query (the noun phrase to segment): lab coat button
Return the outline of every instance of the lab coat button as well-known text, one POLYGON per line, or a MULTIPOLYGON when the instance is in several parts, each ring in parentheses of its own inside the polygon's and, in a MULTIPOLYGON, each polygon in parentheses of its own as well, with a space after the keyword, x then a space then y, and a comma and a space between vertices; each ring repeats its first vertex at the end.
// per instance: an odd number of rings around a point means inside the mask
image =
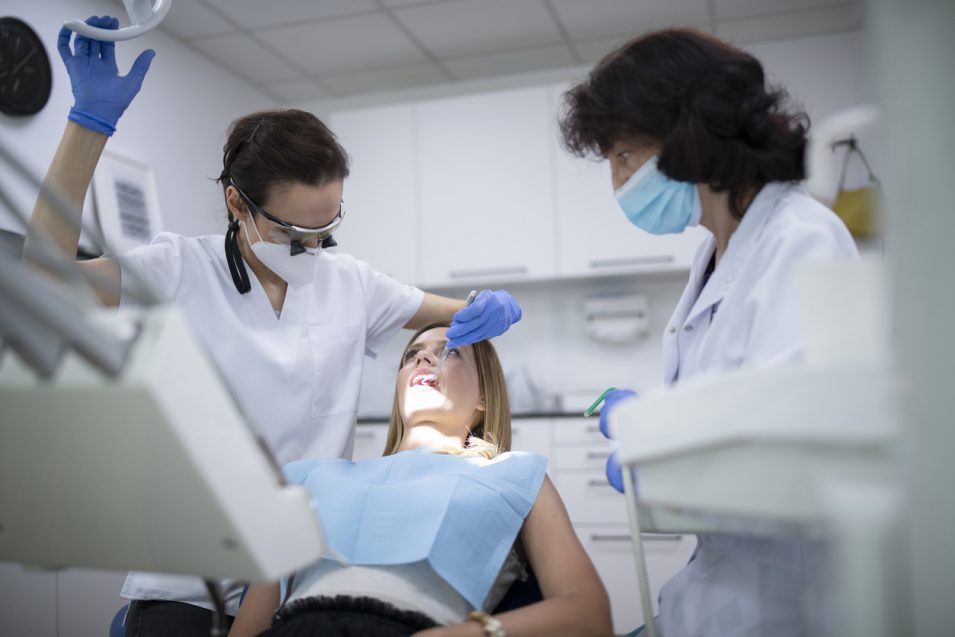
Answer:
POLYGON ((676 328, 672 326, 670 326, 668 331, 672 334, 676 332, 676 328))
POLYGON ((689 332, 693 330, 693 326, 691 325, 687 325, 684 327, 685 331, 689 332))

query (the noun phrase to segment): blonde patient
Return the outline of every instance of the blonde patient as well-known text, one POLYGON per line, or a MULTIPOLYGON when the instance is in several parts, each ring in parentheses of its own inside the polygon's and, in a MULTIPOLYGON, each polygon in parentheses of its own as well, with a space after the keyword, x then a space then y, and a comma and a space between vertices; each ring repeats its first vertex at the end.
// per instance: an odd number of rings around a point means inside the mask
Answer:
POLYGON ((249 589, 230 632, 230 637, 265 635, 272 637, 362 635, 436 637, 612 635, 609 600, 599 577, 576 536, 561 499, 545 472, 547 460, 539 455, 509 451, 511 439, 510 415, 502 368, 492 345, 485 341, 451 350, 438 375, 434 372, 446 339, 446 325, 421 328, 411 339, 401 357, 384 457, 357 463, 338 459, 296 462, 284 468, 290 482, 302 482, 311 493, 332 548, 353 551, 351 560, 324 559, 292 576, 287 583, 254 584, 249 589), (498 614, 491 614, 514 581, 525 578, 528 564, 540 583, 542 601, 498 614))

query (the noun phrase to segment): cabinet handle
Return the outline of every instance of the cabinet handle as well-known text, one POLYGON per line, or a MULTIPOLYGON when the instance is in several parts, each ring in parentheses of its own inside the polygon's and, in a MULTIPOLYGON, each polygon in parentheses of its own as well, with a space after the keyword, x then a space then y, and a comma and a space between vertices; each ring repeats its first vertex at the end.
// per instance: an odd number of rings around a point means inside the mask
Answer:
MULTIPOLYGON (((594 542, 609 542, 622 541, 631 542, 633 537, 629 534, 590 534, 590 540, 594 542)), ((641 533, 641 538, 643 541, 656 542, 679 542, 683 536, 679 534, 659 534, 641 533)))
POLYGON ((375 433, 372 431, 363 431, 357 428, 355 434, 355 439, 361 439, 370 440, 375 438, 375 433))
POLYGON ((511 430, 512 437, 520 434, 520 430, 521 429, 512 427, 511 430))
POLYGON ((647 265, 663 263, 671 263, 675 261, 674 255, 654 255, 652 256, 626 257, 619 258, 595 259, 590 261, 590 268, 595 269, 617 267, 631 265, 647 265))
POLYGON ((609 482, 605 479, 592 479, 594 478, 588 480, 588 486, 593 487, 608 487, 610 486, 609 482))
POLYGON ((598 433, 600 432, 599 425, 587 425, 585 429, 586 433, 598 433))
POLYGON ((604 460, 608 458, 611 452, 607 451, 605 452, 588 452, 585 457, 589 460, 604 460))
POLYGON ((527 273, 527 266, 515 266, 511 267, 506 267, 479 269, 449 271, 449 277, 453 279, 464 278, 474 278, 486 276, 517 275, 522 275, 527 273))

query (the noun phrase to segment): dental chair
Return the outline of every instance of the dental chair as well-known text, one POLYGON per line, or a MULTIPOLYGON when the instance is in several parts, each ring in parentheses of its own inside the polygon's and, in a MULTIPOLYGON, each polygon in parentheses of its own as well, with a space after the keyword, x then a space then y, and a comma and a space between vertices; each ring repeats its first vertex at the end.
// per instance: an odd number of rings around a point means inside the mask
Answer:
MULTIPOLYGON (((527 569, 528 577, 526 581, 516 581, 511 586, 505 596, 492 612, 492 614, 502 613, 535 603, 543 599, 539 584, 535 575, 528 565, 527 569)), ((124 619, 129 605, 125 605, 116 612, 109 629, 109 637, 124 637, 124 619)))

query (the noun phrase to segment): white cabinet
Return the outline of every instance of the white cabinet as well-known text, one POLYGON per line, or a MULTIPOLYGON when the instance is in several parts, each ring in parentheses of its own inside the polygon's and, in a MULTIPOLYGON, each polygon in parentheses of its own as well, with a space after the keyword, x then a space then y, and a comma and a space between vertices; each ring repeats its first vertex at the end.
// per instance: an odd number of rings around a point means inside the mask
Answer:
POLYGON ((414 131, 414 107, 410 103, 335 113, 329 123, 350 157, 350 176, 346 179, 343 197, 346 216, 335 237, 342 251, 369 262, 375 268, 402 282, 413 283, 418 280, 417 262, 418 254, 416 195, 417 176, 414 131))
MULTIPOLYGON (((642 612, 631 537, 629 528, 617 526, 578 526, 575 529, 580 540, 595 566, 610 596, 614 627, 616 634, 628 633, 646 622, 642 612)), ((642 534, 643 543, 654 611, 658 612, 658 599, 661 588, 673 575, 687 563, 696 543, 695 536, 680 535, 642 534)))
POLYGON ((551 147, 554 158, 554 180, 560 276, 594 276, 627 272, 679 270, 689 268, 697 247, 706 235, 706 231, 699 227, 689 229, 682 234, 655 236, 635 227, 628 221, 614 198, 608 161, 575 157, 560 146, 557 120, 561 95, 570 86, 562 84, 550 87, 551 110, 547 118, 552 127, 551 147))
POLYGON ((352 457, 353 461, 358 461, 381 457, 383 453, 386 440, 388 427, 387 423, 363 423, 356 426, 354 448, 352 457))
POLYGON ((420 167, 420 282, 425 285, 466 285, 473 282, 485 285, 501 280, 552 278, 557 275, 557 264, 549 136, 553 130, 547 117, 549 94, 546 87, 536 87, 421 102, 417 106, 418 148, 420 167))
MULTIPOLYGON (((556 485, 580 540, 595 566, 610 596, 615 632, 619 634, 630 632, 643 623, 626 502, 623 496, 610 486, 605 477, 605 464, 611 450, 610 443, 599 431, 598 418, 554 418, 552 454, 556 485)), ((644 548, 654 604, 663 584, 685 565, 695 545, 695 536, 644 534, 644 548)))
POLYGON ((512 438, 511 449, 515 451, 525 451, 539 454, 548 458, 548 472, 553 479, 552 442, 552 434, 550 421, 546 419, 529 418, 527 419, 515 419, 512 423, 512 438))

